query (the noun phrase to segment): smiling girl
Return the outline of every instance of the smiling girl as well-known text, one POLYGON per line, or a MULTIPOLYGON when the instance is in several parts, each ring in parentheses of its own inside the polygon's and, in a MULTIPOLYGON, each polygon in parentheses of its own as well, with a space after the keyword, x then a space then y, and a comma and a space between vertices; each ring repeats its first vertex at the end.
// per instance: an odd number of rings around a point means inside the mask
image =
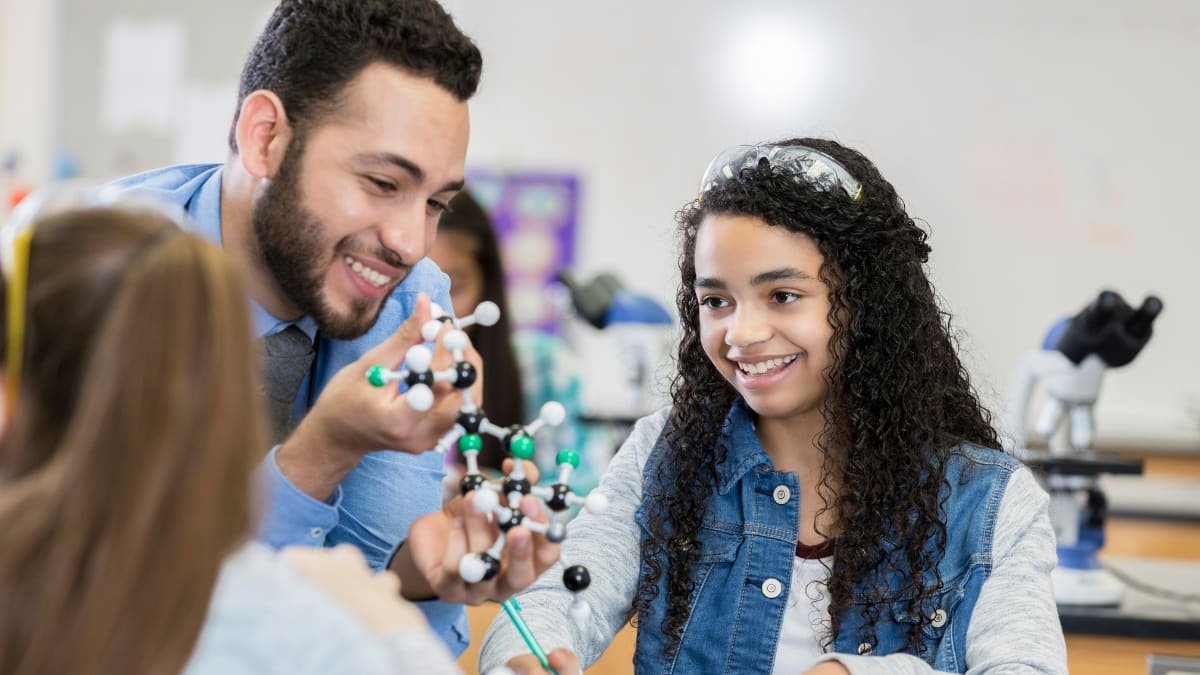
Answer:
MULTIPOLYGON (((790 673, 1066 672, 1064 643, 1049 582, 1056 555, 1045 494, 1022 464, 1000 452, 995 432, 958 356, 949 315, 940 308, 926 273, 927 235, 908 215, 894 189, 867 158, 830 140, 798 139, 726 150, 706 170, 699 198, 681 211, 681 283, 677 299, 683 330, 670 408, 640 421, 600 484, 612 504, 604 516, 581 515, 562 548, 566 565, 584 561, 592 570, 592 586, 583 594, 594 610, 588 620, 573 625, 562 618, 571 599, 558 582, 556 567, 519 598, 526 617, 561 674, 594 662, 624 623, 634 617, 638 629, 635 665, 638 672, 713 673, 717 672, 790 673)), ((484 643, 481 664, 535 673, 538 661, 521 653, 521 640, 505 622, 496 622, 484 643)))

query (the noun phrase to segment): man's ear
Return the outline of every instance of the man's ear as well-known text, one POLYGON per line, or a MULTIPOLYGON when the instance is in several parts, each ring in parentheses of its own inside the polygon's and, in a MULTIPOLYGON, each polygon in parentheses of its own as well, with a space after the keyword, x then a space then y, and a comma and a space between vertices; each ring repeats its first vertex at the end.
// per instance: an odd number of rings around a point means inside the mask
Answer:
POLYGON ((275 93, 267 90, 258 90, 246 96, 241 107, 236 128, 236 137, 240 162, 247 174, 260 179, 269 179, 275 176, 283 160, 293 135, 282 101, 275 93))

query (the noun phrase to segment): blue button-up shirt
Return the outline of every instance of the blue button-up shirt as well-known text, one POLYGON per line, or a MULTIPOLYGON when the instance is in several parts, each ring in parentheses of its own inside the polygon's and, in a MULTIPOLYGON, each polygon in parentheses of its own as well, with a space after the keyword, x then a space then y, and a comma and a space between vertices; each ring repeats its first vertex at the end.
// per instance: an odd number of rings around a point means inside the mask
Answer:
MULTIPOLYGON (((442 507, 443 456, 433 451, 418 455, 383 450, 366 454, 326 502, 318 501, 294 486, 279 469, 274 456, 278 448, 269 451, 261 468, 266 484, 265 514, 257 538, 272 546, 353 544, 360 548, 373 568, 384 569, 415 519, 442 507)), ((257 336, 270 335, 294 324, 319 341, 312 370, 301 385, 295 405, 295 418, 302 417, 333 375, 394 332, 412 312, 418 293, 425 292, 442 307, 450 307, 448 277, 426 258, 416 265, 387 300, 377 322, 366 335, 348 342, 317 336, 315 320, 307 315, 294 321, 281 321, 251 299, 251 311, 257 336)), ((183 165, 156 170, 120 180, 114 185, 183 208, 188 216, 187 228, 221 246, 221 165, 183 165)), ((469 636, 463 606, 436 602, 418 603, 432 626, 455 655, 467 647, 469 636)))

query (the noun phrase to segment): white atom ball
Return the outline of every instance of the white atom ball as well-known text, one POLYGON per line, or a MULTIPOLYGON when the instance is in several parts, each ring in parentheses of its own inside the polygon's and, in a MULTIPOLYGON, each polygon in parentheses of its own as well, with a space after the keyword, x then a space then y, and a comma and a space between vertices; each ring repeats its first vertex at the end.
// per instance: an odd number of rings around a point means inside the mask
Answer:
POLYGON ((585 500, 585 508, 589 513, 596 514, 602 514, 608 509, 608 498, 603 494, 597 491, 592 491, 585 500))
POLYGON ((475 308, 474 316, 477 323, 484 326, 492 326, 500 319, 500 310, 496 303, 489 301, 483 301, 475 308))
POLYGON ((492 511, 498 507, 499 503, 499 494, 485 487, 475 491, 472 500, 472 508, 477 513, 487 513, 492 511))
POLYGON ((432 407, 434 400, 433 392, 427 385, 421 384, 416 384, 407 391, 406 396, 406 400, 410 408, 418 412, 423 412, 427 411, 432 407))
POLYGON ((452 352, 464 349, 468 346, 469 340, 465 332, 456 329, 449 332, 444 338, 443 343, 446 348, 452 352))
POLYGON ((442 327, 443 323, 437 320, 429 320, 422 327, 421 333, 424 340, 430 342, 435 340, 442 327))
POLYGON ((549 426, 557 426, 563 423, 566 417, 566 411, 562 404, 555 401, 549 401, 542 406, 539 417, 545 421, 549 426))
POLYGON ((460 559, 459 569, 459 573, 463 580, 469 583, 476 583, 482 580, 487 570, 487 566, 477 554, 469 554, 460 559))
POLYGON ((583 625, 588 619, 591 613, 590 606, 581 599, 578 599, 570 605, 568 612, 570 618, 576 625, 583 625))
POLYGON ((432 358, 432 354, 430 350, 423 345, 415 345, 409 349, 406 355, 405 364, 410 371, 422 373, 428 370, 431 364, 432 358))

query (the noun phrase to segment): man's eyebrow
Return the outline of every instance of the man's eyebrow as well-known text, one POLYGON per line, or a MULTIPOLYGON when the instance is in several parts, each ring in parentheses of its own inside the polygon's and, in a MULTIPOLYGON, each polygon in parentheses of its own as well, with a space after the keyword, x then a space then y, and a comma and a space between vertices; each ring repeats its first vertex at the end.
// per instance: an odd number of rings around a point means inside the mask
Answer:
MULTIPOLYGON (((425 172, 415 162, 394 153, 381 152, 379 153, 366 153, 355 156, 355 161, 370 164, 382 164, 398 168, 406 172, 418 183, 424 180, 425 172)), ((436 193, 447 192, 459 192, 465 187, 465 181, 462 177, 446 183, 438 189, 436 193)))
POLYGON ((402 170, 409 174, 414 179, 419 182, 425 178, 425 172, 414 162, 402 156, 388 152, 380 152, 378 153, 364 153, 355 155, 354 160, 359 163, 388 165, 402 170))
POLYGON ((465 186, 465 179, 458 179, 447 182, 436 193, 449 192, 457 192, 462 190, 465 186))
POLYGON ((806 281, 817 280, 813 276, 801 270, 791 267, 785 267, 760 273, 751 278, 751 286, 756 286, 781 281, 806 281))

